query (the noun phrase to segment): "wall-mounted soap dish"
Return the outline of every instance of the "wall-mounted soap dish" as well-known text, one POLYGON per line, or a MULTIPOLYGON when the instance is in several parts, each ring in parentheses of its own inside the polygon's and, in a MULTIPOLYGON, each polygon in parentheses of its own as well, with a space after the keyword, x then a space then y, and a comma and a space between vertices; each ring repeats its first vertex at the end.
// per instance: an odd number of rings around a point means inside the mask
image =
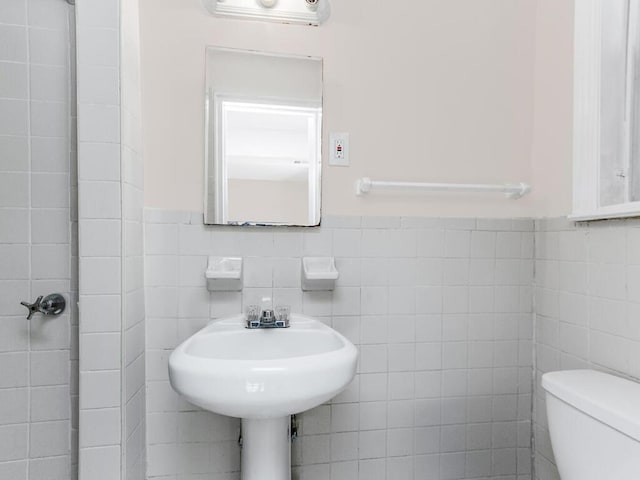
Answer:
POLYGON ((336 281, 339 277, 339 273, 335 266, 335 262, 333 257, 304 257, 302 263, 302 289, 305 291, 329 291, 334 290, 336 281))
POLYGON ((208 265, 205 274, 207 282, 207 289, 210 291, 241 291, 243 284, 243 259, 239 257, 217 257, 211 256, 208 260, 208 265))

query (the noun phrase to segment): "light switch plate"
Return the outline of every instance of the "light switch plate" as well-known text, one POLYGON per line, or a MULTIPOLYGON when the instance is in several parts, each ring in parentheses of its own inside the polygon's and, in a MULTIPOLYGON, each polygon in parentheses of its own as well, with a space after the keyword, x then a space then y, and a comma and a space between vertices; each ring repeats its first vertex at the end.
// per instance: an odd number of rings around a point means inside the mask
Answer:
POLYGON ((330 151, 329 165, 334 166, 350 166, 349 153, 349 133, 331 133, 329 141, 329 153, 330 151))

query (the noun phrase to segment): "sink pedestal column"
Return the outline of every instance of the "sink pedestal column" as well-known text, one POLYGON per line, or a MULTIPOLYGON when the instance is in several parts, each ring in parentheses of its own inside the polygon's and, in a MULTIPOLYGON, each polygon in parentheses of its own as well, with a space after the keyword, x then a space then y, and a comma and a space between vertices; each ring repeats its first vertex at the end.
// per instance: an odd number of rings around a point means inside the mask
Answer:
POLYGON ((290 416, 271 419, 242 419, 242 431, 241 476, 242 480, 291 480, 291 465, 290 416))

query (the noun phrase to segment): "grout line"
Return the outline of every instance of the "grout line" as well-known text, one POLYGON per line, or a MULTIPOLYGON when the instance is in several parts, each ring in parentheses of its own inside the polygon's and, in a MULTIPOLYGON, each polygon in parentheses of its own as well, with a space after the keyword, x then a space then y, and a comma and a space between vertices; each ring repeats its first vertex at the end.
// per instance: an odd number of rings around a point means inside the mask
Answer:
POLYGON ((531 391, 530 410, 530 436, 531 474, 532 479, 536 479, 535 466, 536 451, 535 430, 535 425, 536 421, 535 408, 537 392, 536 384, 537 374, 537 356, 536 352, 537 338, 537 310, 536 306, 537 295, 535 294, 537 286, 536 251, 537 245, 537 230, 538 220, 534 220, 533 237, 533 262, 532 295, 532 312, 531 316, 532 326, 532 339, 531 343, 532 347, 531 391))
MULTIPOLYGON (((28 263, 30 275, 29 290, 29 301, 32 301, 33 289, 33 281, 31 274, 33 269, 32 260, 33 249, 32 244, 33 231, 32 198, 33 194, 32 189, 32 166, 31 125, 32 121, 31 114, 31 91, 32 85, 30 60, 31 40, 30 30, 27 28, 29 21, 29 10, 25 4, 26 13, 25 11, 25 30, 27 45, 26 53, 27 59, 27 105, 27 156, 28 154, 27 166, 29 174, 27 186, 28 190, 28 233, 29 253, 28 263)), ((31 361, 31 341, 32 325, 29 320, 27 331, 27 340, 28 358, 27 373, 28 377, 27 402, 27 419, 29 426, 31 423, 32 382, 31 361)), ((27 447, 26 470, 26 478, 30 478, 31 454, 31 428, 27 428, 27 447)))

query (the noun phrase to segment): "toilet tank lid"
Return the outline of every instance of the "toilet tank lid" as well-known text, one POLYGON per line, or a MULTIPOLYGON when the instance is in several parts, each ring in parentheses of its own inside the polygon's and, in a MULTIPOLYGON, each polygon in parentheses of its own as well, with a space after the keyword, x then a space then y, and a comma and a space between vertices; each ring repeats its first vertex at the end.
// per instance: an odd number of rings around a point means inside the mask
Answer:
POLYGON ((588 415, 633 438, 640 441, 640 384, 623 378, 591 370, 574 370, 545 373, 542 378, 542 386, 546 391, 588 415))

